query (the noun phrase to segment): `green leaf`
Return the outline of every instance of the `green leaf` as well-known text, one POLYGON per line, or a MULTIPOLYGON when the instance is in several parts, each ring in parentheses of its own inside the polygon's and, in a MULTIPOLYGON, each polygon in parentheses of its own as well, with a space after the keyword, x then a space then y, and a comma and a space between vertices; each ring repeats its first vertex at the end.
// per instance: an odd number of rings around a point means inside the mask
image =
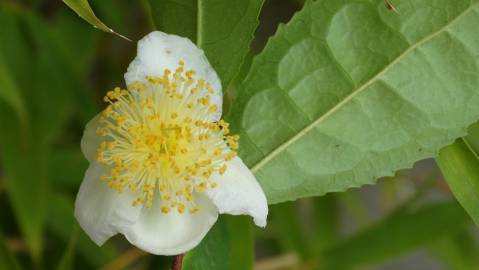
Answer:
POLYGON ((187 37, 196 42, 197 45, 204 50, 207 57, 221 79, 224 88, 227 88, 231 81, 237 74, 245 57, 249 50, 249 46, 257 26, 259 13, 263 4, 263 0, 232 0, 228 1, 220 0, 150 0, 153 15, 157 28, 165 32, 187 37))
POLYGON ((16 259, 12 253, 10 251, 6 245, 6 242, 2 234, 0 232, 0 270, 19 270, 21 269, 16 259))
MULTIPOLYGON (((437 159, 436 160, 449 186, 455 197, 464 208, 478 226, 479 226, 479 152, 469 142, 477 143, 477 141, 472 139, 478 134, 475 132, 471 132, 467 137, 459 139, 453 144, 442 149, 437 159)), ((474 129, 479 125, 476 124, 474 129)))
POLYGON ((156 27, 161 31, 186 37, 193 41, 196 41, 197 32, 197 28, 196 24, 197 20, 197 0, 148 0, 151 6, 152 16, 156 27))
POLYGON ((435 156, 439 149, 465 134, 465 128, 479 118, 479 93, 478 66, 479 42, 474 25, 479 24, 479 4, 475 1, 395 1, 396 8, 401 12, 400 16, 388 10, 382 1, 325 0, 307 2, 301 11, 296 14, 287 25, 280 26, 274 37, 270 39, 263 52, 255 58, 229 116, 232 126, 242 137, 240 155, 252 169, 267 194, 269 204, 327 193, 374 183, 379 177, 393 175, 396 170, 410 167, 418 160, 435 156))
POLYGON ((408 251, 425 246, 442 237, 456 233, 465 228, 469 223, 469 219, 460 206, 453 202, 445 202, 423 208, 424 209, 401 211, 396 213, 382 221, 347 239, 340 242, 323 252, 322 257, 322 261, 324 269, 331 269, 329 267, 350 269, 353 266, 367 265, 373 263, 378 263, 402 254, 408 251))
POLYGON ((131 40, 124 36, 114 31, 103 23, 99 18, 97 18, 87 0, 63 0, 63 2, 79 15, 83 19, 95 27, 105 32, 114 34, 126 40, 131 41, 131 40))
POLYGON ((221 270, 225 269, 238 270, 243 270, 252 269, 253 265, 253 238, 251 225, 249 217, 239 216, 221 216, 219 220, 212 229, 197 247, 186 254, 183 263, 183 270, 221 270))

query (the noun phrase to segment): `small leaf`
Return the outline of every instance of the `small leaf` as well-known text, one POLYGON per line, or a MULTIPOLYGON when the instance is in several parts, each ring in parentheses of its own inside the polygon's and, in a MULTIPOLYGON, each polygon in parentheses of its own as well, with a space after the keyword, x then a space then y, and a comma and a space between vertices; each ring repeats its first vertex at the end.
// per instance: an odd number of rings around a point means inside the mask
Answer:
POLYGON ((219 220, 212 229, 197 247, 185 255, 183 265, 183 270, 221 270, 225 269, 236 270, 245 270, 252 269, 253 263, 253 238, 251 225, 249 217, 239 216, 221 216, 219 220))
POLYGON ((307 1, 302 10, 295 15, 287 25, 280 26, 275 36, 270 39, 263 52, 254 59, 248 75, 241 85, 239 94, 228 117, 235 132, 241 135, 240 155, 252 169, 266 193, 270 204, 338 191, 373 183, 380 177, 393 175, 397 170, 410 167, 418 160, 436 156, 439 150, 465 134, 466 128, 479 118, 479 39, 475 38, 477 30, 473 25, 479 25, 479 2, 465 0, 445 1, 438 5, 430 1, 397 1, 396 8, 402 12, 400 16, 387 10, 383 1, 325 0, 321 1, 307 1))
MULTIPOLYGON (((479 133, 475 130, 475 132, 471 132, 467 137, 459 139, 453 144, 442 149, 437 159, 438 164, 449 186, 455 197, 479 227, 479 153, 470 142, 477 144, 477 140, 474 139, 479 133)), ((472 130, 477 128, 478 124, 475 124, 472 130)))
POLYGON ((154 20, 158 29, 166 32, 188 37, 204 50, 207 57, 221 79, 224 88, 226 89, 234 77, 239 73, 241 65, 249 50, 249 46, 257 26, 259 13, 263 4, 263 0, 231 0, 227 1, 221 0, 150 0, 154 20))
POLYGON ((95 27, 105 32, 114 34, 126 40, 131 41, 131 40, 124 36, 114 31, 97 18, 89 4, 87 0, 63 0, 63 2, 79 15, 83 19, 95 27))

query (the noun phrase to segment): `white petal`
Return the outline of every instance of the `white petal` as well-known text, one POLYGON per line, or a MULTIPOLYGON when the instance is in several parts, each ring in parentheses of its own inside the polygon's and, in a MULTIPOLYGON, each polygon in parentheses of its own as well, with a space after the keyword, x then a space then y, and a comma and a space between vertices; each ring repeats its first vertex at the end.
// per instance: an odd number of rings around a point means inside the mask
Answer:
POLYGON ((87 123, 81 141, 81 149, 83 153, 87 160, 91 163, 95 161, 98 148, 102 140, 106 140, 100 136, 96 132, 98 125, 98 121, 101 114, 100 113, 87 123))
POLYGON ((142 211, 137 221, 133 226, 122 232, 131 243, 141 249, 153 254, 160 255, 175 255, 183 253, 195 247, 201 241, 217 219, 218 215, 217 209, 208 199, 203 196, 196 196, 195 200, 200 210, 193 214, 187 212, 180 214, 173 208, 168 214, 161 213, 159 200, 157 198, 153 203, 153 207, 149 209, 145 208, 142 211))
POLYGON ((141 208, 132 206, 132 203, 135 198, 132 194, 127 191, 120 193, 109 187, 104 181, 100 180, 100 176, 109 169, 96 161, 91 163, 86 173, 75 202, 75 216, 83 229, 96 244, 102 245, 107 239, 131 226, 138 218, 141 208))
POLYGON ((217 187, 211 189, 207 189, 206 194, 213 202, 217 207, 220 213, 226 213, 236 215, 247 214, 253 217, 255 224, 262 227, 266 226, 266 221, 268 210, 267 200, 263 191, 253 174, 245 165, 240 158, 236 157, 227 163, 227 169, 224 175, 215 174, 213 179, 217 181, 217 187))
POLYGON ((190 41, 189 39, 174 35, 170 35, 159 31, 154 31, 147 35, 138 42, 137 56, 130 64, 125 75, 126 84, 129 85, 135 81, 145 82, 145 76, 161 76, 166 68, 173 71, 177 68, 180 60, 185 61, 185 70, 192 69, 196 71, 195 79, 203 79, 211 84, 216 93, 211 96, 213 104, 217 104, 219 109, 216 113, 214 121, 218 121, 221 116, 222 100, 222 94, 221 83, 216 73, 209 63, 203 51, 190 41))

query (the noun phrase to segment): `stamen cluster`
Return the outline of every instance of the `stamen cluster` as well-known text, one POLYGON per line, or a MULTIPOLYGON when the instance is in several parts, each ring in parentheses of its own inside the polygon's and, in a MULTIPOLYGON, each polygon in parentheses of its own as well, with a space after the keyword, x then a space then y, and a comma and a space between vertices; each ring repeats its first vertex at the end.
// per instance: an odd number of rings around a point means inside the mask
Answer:
POLYGON ((229 135, 229 124, 223 120, 213 122, 213 116, 219 109, 217 104, 213 104, 210 96, 216 94, 209 83, 201 79, 196 79, 194 70, 184 71, 184 62, 180 61, 174 73, 166 69, 161 77, 147 77, 144 83, 136 82, 124 89, 117 88, 107 93, 104 99, 109 104, 103 112, 99 120, 100 124, 96 132, 106 139, 100 144, 96 160, 109 167, 109 172, 101 177, 111 187, 121 193, 127 188, 139 196, 131 203, 135 206, 144 204, 148 208, 152 207, 154 196, 160 196, 161 212, 167 213, 174 208, 180 213, 187 211, 194 213, 199 210, 194 200, 194 194, 217 185, 211 177, 213 173, 224 174, 227 169, 226 162, 235 157, 239 139, 239 135, 229 135))

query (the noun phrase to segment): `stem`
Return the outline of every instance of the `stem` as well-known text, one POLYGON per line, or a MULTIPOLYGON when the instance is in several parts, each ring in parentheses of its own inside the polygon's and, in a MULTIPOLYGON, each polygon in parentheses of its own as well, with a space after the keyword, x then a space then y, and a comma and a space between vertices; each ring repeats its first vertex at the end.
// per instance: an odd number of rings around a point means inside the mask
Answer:
POLYGON ((184 255, 185 254, 178 254, 180 255, 176 255, 173 260, 172 265, 172 270, 181 270, 182 268, 182 263, 184 255))

